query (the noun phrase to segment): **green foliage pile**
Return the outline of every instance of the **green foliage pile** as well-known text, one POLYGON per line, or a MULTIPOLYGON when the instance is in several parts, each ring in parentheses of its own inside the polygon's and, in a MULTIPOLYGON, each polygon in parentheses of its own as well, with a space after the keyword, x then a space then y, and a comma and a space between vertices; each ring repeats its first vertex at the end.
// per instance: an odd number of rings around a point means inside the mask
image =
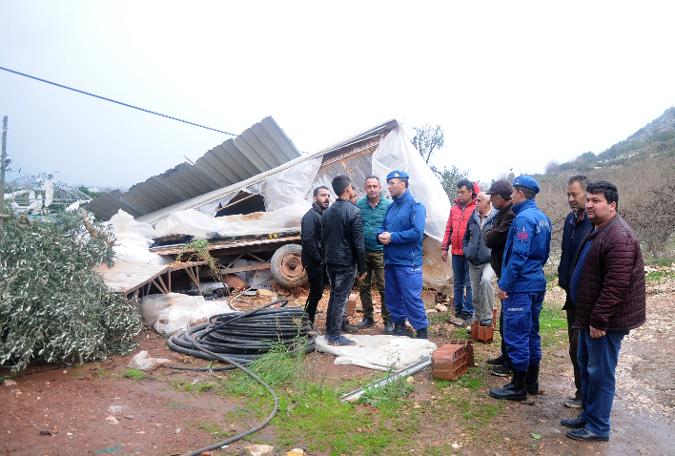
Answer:
POLYGON ((15 371, 23 370, 31 361, 50 363, 72 363, 100 359, 111 353, 124 354, 133 348, 132 338, 141 330, 140 312, 132 303, 110 291, 92 268, 103 262, 112 264, 112 235, 101 226, 96 224, 97 236, 91 236, 83 227, 82 218, 76 214, 63 213, 55 216, 50 222, 30 223, 26 220, 10 218, 0 226, 0 365, 11 365, 15 371))

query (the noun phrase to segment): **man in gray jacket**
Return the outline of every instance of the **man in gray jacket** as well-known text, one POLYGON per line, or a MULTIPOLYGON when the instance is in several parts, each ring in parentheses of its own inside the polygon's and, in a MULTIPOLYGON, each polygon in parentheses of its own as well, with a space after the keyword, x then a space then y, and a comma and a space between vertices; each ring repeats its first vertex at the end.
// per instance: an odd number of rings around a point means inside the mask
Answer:
POLYGON ((477 195, 476 202, 476 209, 469 219, 463 240, 463 251, 469 263, 469 272, 473 295, 473 304, 474 308, 473 321, 479 321, 480 325, 488 326, 492 325, 492 319, 495 297, 494 281, 495 275, 490 263, 491 250, 485 245, 484 234, 492 228, 493 221, 497 211, 492 208, 489 195, 482 192, 477 195))

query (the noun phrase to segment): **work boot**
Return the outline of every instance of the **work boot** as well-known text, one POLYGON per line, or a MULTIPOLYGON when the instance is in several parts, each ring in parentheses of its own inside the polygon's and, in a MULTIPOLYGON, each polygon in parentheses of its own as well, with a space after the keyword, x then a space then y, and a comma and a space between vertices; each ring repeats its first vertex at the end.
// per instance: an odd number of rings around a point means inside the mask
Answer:
POLYGON ((394 324, 390 321, 385 321, 384 324, 384 333, 388 335, 390 335, 394 333, 394 324))
POLYGON ((364 317, 357 325, 358 328, 367 328, 372 327, 375 323, 373 317, 364 317))
POLYGON ((527 399, 527 391, 525 387, 525 383, 526 371, 514 371, 512 381, 501 388, 494 388, 490 389, 489 394, 492 398, 503 400, 501 399, 516 401, 521 401, 527 399))
POLYGON ((527 371, 525 379, 525 383, 526 389, 528 394, 533 395, 539 394, 539 387, 538 380, 540 363, 536 362, 529 365, 527 371))
POLYGON ((395 322, 394 325, 394 330, 393 332, 395 336, 406 336, 407 334, 405 323, 406 322, 395 322))
POLYGON ((427 328, 422 328, 416 331, 416 338, 419 339, 428 339, 428 333, 427 328))
POLYGON ((562 419, 560 422, 561 425, 567 427, 575 429, 579 429, 584 427, 587 423, 580 414, 579 416, 575 417, 576 418, 562 419))
POLYGON ((499 366, 504 364, 504 357, 505 356, 501 355, 496 358, 492 358, 487 360, 486 363, 489 365, 499 366))

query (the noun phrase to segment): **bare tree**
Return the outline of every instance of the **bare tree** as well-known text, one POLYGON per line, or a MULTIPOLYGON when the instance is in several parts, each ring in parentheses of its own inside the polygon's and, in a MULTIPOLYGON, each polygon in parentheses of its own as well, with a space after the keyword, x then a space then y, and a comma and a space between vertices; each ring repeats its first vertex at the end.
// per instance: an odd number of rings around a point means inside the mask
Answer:
POLYGON ((428 164, 432 155, 435 150, 441 148, 444 144, 444 133, 440 125, 432 126, 426 123, 422 128, 414 127, 415 135, 412 139, 412 143, 417 149, 427 164, 428 164))

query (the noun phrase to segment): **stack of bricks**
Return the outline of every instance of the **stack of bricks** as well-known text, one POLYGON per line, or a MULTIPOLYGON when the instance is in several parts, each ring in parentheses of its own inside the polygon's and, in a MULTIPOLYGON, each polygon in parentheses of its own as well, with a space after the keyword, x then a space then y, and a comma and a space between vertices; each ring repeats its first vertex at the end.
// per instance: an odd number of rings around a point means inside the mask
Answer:
POLYGON ((432 377, 437 379, 454 380, 464 374, 469 367, 474 367, 473 348, 472 342, 467 340, 455 340, 436 349, 432 355, 432 377))

